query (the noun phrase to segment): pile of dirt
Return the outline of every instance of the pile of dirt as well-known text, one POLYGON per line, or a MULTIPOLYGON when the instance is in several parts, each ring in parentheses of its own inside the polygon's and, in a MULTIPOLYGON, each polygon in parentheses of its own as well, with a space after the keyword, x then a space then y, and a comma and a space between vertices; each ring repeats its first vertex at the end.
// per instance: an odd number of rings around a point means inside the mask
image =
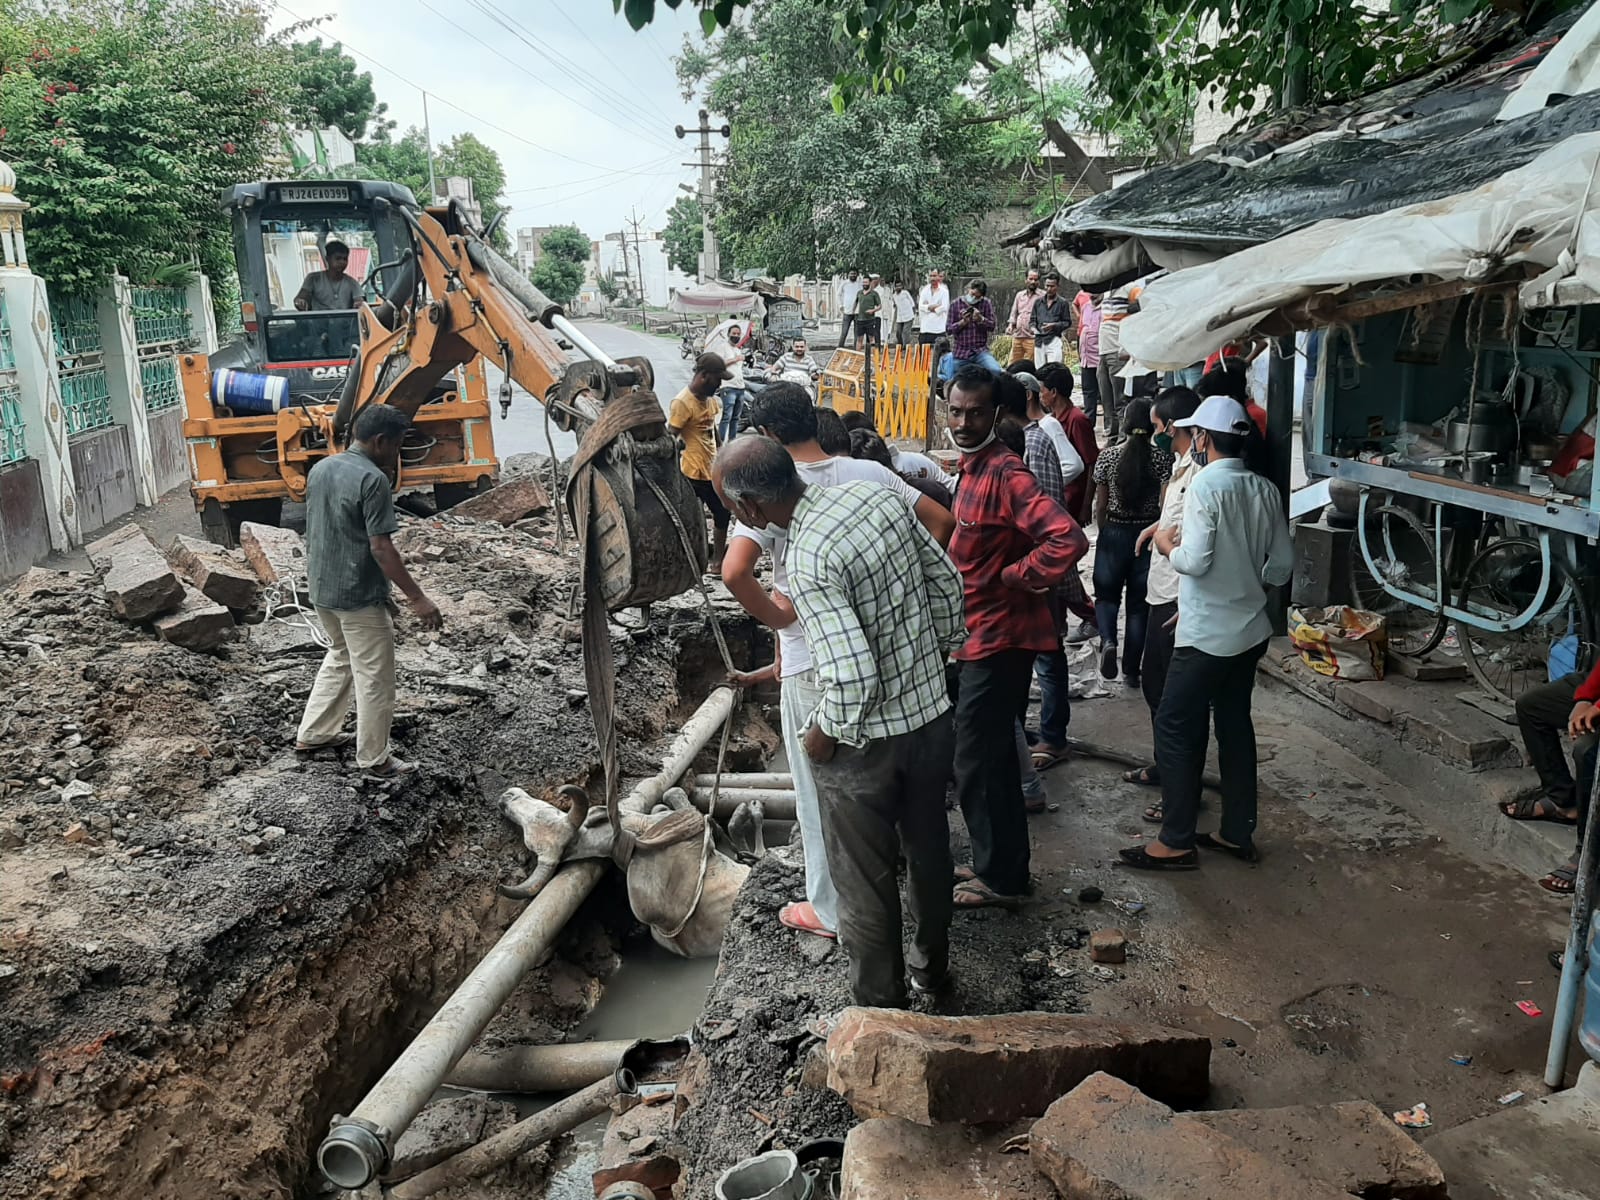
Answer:
MULTIPOLYGON (((816 1023, 850 1005, 845 955, 830 942, 781 929, 777 910, 805 893, 799 846, 793 845, 770 853, 755 866, 740 893, 725 940, 716 980, 694 1035, 696 1048, 685 1089, 689 1106, 672 1135, 684 1168, 684 1196, 710 1195, 716 1176, 741 1160, 773 1148, 794 1149, 818 1138, 843 1138, 857 1120, 843 1099, 824 1087, 825 1072, 807 1064, 820 1041, 816 1023)), ((951 930, 953 987, 936 997, 914 997, 913 1008, 954 1015, 1021 1011, 1082 1012, 1088 928, 985 909, 957 915, 951 930)))
MULTIPOLYGON (((447 516, 404 521, 396 542, 446 617, 437 635, 399 617, 397 751, 422 765, 410 780, 366 779, 347 752, 297 758, 292 738, 322 652, 307 626, 272 619, 210 655, 178 649, 113 618, 93 576, 36 571, 0 596, 0 685, 15 699, 0 727, 0 1120, 0 1197, 286 1195, 298 1191, 327 1118, 355 1101, 518 911, 493 886, 526 874, 520 837, 473 781, 482 766, 537 794, 595 775, 595 749, 570 598, 577 578, 571 537, 562 550, 546 517, 505 528, 447 516)), ((704 635, 698 597, 684 597, 613 625, 624 773, 654 773, 659 740, 706 692, 704 652, 681 653, 704 635)), ((532 1012, 555 979, 551 1025, 577 1019, 561 966, 532 984, 518 1006, 532 1012)), ((583 972, 605 959, 580 919, 573 960, 583 972)), ((748 658, 751 627, 730 620, 733 641, 748 658)))

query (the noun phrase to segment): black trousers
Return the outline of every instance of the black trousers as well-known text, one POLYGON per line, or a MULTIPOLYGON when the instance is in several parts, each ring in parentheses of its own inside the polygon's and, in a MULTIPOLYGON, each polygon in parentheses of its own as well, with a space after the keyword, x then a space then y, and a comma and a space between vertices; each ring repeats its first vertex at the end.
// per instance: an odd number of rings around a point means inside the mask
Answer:
POLYGON ((948 972, 948 934, 953 908, 951 881, 953 872, 944 795, 952 764, 952 715, 947 713, 918 730, 856 748, 840 745, 830 763, 812 763, 828 865, 838 893, 838 936, 849 957, 852 999, 857 1006, 900 1007, 906 1003, 905 968, 932 982, 948 972), (896 867, 902 850, 907 862, 911 952, 907 957, 902 950, 902 914, 896 867))
POLYGON ((1251 846, 1257 822, 1257 751, 1251 713, 1256 667, 1268 644, 1263 642, 1235 656, 1214 656, 1189 646, 1174 649, 1156 720, 1156 762, 1161 778, 1164 819, 1159 839, 1170 848, 1185 851, 1194 847, 1210 728, 1214 722, 1223 792, 1220 837, 1233 845, 1251 846))
POLYGON ((1574 742, 1573 756, 1578 766, 1578 781, 1574 783, 1563 741, 1572 709, 1576 703, 1575 691, 1585 678, 1584 674, 1576 673, 1526 691, 1516 699, 1515 709, 1524 743, 1547 798, 1563 810, 1578 809, 1578 841, 1575 856, 1581 852, 1583 832, 1587 819, 1600 735, 1587 735, 1574 742))
POLYGON ((1150 711, 1153 740, 1153 746, 1157 741, 1156 718, 1164 691, 1174 649, 1175 627, 1167 627, 1177 613, 1177 602, 1149 606, 1146 633, 1140 675, 1142 692, 1150 711))
POLYGON ((970 834, 975 874, 992 889, 1004 895, 1021 895, 1028 890, 1030 848, 1028 827, 1014 732, 1015 723, 1026 711, 1035 652, 1009 649, 982 659, 960 662, 955 727, 954 769, 957 795, 970 834))
POLYGON ((1097 367, 1081 366, 1080 371, 1080 386, 1082 394, 1082 409, 1092 425, 1099 410, 1099 383, 1097 367))
POLYGON ((846 344, 856 320, 854 313, 842 315, 838 347, 843 348, 846 344))

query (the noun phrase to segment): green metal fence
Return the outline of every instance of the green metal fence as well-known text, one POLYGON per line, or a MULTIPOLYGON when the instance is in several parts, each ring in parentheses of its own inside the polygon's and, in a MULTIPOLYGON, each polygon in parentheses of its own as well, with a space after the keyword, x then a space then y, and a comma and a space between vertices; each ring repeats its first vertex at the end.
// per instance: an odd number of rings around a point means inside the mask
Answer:
POLYGON ((103 348, 94 303, 78 299, 63 299, 51 302, 51 317, 55 344, 58 357, 75 360, 84 354, 98 352, 103 348))
POLYGON ((176 406, 182 401, 182 395, 175 356, 167 355, 140 360, 139 368, 145 405, 147 412, 157 412, 176 406))
POLYGON ((60 388, 70 437, 113 425, 113 418, 106 374, 102 367, 65 372, 60 375, 60 388))
POLYGON ((0 289, 0 371, 7 371, 15 369, 16 364, 12 331, 7 313, 4 292, 0 289))
POLYGON ((26 426, 20 403, 20 387, 14 384, 0 385, 0 465, 8 465, 27 458, 26 441, 26 426))
POLYGON ((153 286, 135 286, 130 290, 136 343, 141 347, 163 344, 188 342, 192 337, 192 321, 185 292, 176 288, 153 286))

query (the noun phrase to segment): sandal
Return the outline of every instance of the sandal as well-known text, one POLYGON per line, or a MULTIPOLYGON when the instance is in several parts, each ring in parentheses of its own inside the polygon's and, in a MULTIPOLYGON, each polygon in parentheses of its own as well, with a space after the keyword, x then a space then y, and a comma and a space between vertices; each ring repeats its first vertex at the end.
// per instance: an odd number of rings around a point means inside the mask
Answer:
POLYGON ((1201 833, 1196 836, 1197 846, 1225 853, 1244 862, 1254 863, 1259 860, 1258 850, 1252 845, 1244 846, 1236 846, 1226 843, 1209 833, 1201 833))
POLYGON ((979 878, 971 867, 963 866, 957 866, 953 873, 954 879, 957 885, 977 880, 979 878))
POLYGON ((328 741, 315 743, 309 743, 297 741, 295 745, 295 754, 309 755, 323 750, 334 750, 346 748, 353 744, 355 740, 355 735, 348 733, 340 733, 328 741))
POLYGON ((1036 772, 1043 772, 1068 760, 1070 752, 1067 748, 1051 749, 1041 746, 1036 746, 1031 752, 1032 764, 1036 772))
POLYGON ((778 918, 781 924, 789 929, 836 941, 836 933, 828 929, 821 924, 812 904, 807 901, 789 903, 779 910, 778 918))
POLYGON ((1122 778, 1124 782, 1149 787, 1160 787, 1159 775, 1155 767, 1151 765, 1138 768, 1124 772, 1122 778))
POLYGON ((1546 821, 1566 825, 1577 825, 1577 817, 1575 812, 1570 816, 1546 797, 1540 796, 1526 796, 1517 800, 1504 802, 1499 806, 1502 814, 1511 819, 1522 821, 1546 821))
POLYGON ((980 879, 975 878, 961 884, 954 889, 953 900, 955 907, 971 909, 990 907, 999 907, 1015 911, 1023 902, 1023 897, 1003 895, 995 891, 980 879))
POLYGON ((1141 814, 1144 821, 1153 824, 1162 824, 1164 820, 1164 808, 1160 801, 1145 808, 1141 814))
POLYGON ((1193 870, 1199 867, 1199 857, 1197 851, 1191 850, 1174 857, 1159 858, 1149 854, 1144 846, 1133 846, 1121 849, 1118 853, 1121 860, 1127 866, 1142 870, 1159 871, 1193 870))
POLYGON ((365 769, 367 774, 380 778, 397 778, 410 775, 416 772, 419 764, 400 759, 391 753, 385 760, 365 769))
POLYGON ((1538 881, 1541 888, 1558 895, 1572 895, 1575 891, 1577 868, 1570 864, 1553 870, 1538 881))

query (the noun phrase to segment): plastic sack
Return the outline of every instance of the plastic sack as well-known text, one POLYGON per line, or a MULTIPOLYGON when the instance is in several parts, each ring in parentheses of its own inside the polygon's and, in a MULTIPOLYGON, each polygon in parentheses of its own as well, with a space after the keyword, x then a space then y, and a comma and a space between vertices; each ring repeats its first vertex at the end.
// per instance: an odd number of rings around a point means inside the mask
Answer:
POLYGON ((1336 606, 1328 608, 1291 609, 1289 614, 1290 640, 1307 666, 1319 675, 1349 681, 1381 680, 1385 673, 1387 640, 1385 620, 1380 614, 1347 606, 1336 606))

